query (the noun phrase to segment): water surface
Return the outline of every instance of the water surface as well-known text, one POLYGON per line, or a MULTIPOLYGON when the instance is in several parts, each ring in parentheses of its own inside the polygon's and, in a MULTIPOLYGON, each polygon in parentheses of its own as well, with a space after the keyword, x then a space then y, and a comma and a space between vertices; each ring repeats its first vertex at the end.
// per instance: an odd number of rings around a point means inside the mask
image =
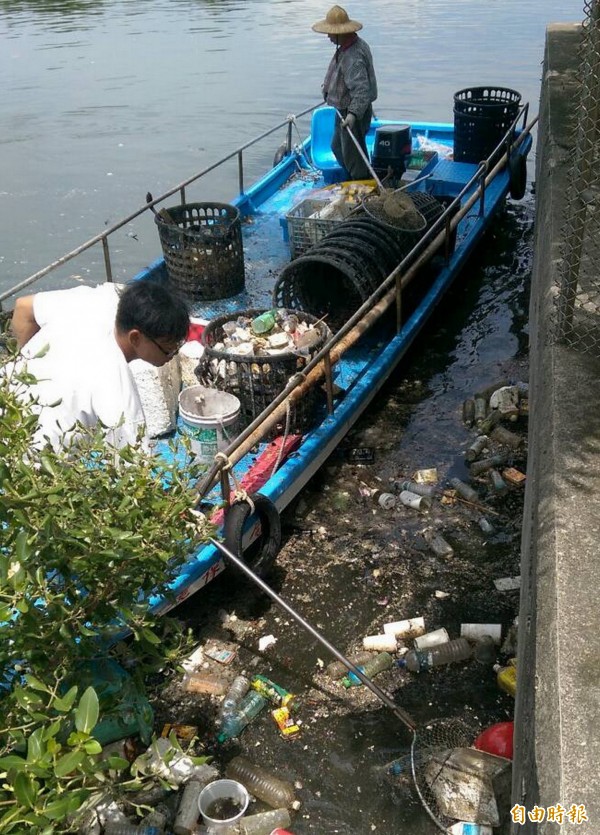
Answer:
MULTIPOLYGON (((319 0, 72 0, 5 0, 0 5, 0 75, 3 80, 3 103, 0 113, 0 289, 6 289, 143 204, 147 190, 159 194, 294 112, 298 113, 319 101, 320 85, 332 48, 325 36, 311 32, 310 25, 324 16, 330 3, 319 0)), ((351 15, 365 24, 362 33, 373 49, 380 91, 375 110, 379 116, 452 122, 453 93, 464 87, 491 84, 516 88, 537 112, 545 27, 549 21, 581 20, 581 4, 545 0, 355 0, 347 6, 351 15)), ((119 234, 112 245, 116 278, 124 279, 155 258, 159 250, 156 230, 149 215, 119 234)), ((237 186, 237 168, 234 162, 211 180, 188 190, 188 199, 231 200, 237 186)), ((90 263, 72 264, 57 277, 44 280, 45 287, 74 275, 85 281, 104 280, 100 253, 90 263)), ((246 154, 248 183, 270 164, 279 141, 246 154)))

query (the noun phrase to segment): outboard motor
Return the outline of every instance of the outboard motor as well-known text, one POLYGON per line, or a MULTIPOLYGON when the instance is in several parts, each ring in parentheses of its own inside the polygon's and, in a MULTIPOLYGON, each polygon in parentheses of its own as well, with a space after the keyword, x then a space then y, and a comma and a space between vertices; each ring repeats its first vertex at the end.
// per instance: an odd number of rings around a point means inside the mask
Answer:
POLYGON ((388 178, 387 184, 394 186, 398 184, 406 169, 406 161, 412 151, 412 137, 410 125, 390 125, 376 128, 372 159, 372 166, 380 179, 388 178))

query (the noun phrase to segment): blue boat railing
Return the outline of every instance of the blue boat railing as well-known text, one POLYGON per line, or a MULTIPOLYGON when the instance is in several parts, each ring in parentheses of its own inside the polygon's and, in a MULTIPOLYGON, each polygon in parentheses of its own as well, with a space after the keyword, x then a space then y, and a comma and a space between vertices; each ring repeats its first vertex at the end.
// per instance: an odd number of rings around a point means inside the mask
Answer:
POLYGON ((293 148, 293 129, 297 120, 315 110, 321 104, 316 104, 297 114, 290 114, 281 122, 245 143, 217 161, 176 185, 80 245, 0 294, 0 310, 3 301, 19 292, 98 244, 102 244, 106 280, 110 282, 113 278, 109 244, 109 238, 116 232, 166 199, 179 192, 181 202, 185 203, 185 190, 187 186, 199 180, 233 159, 237 158, 238 166, 238 189, 241 196, 244 192, 244 151, 286 127, 285 151, 288 156, 293 148))

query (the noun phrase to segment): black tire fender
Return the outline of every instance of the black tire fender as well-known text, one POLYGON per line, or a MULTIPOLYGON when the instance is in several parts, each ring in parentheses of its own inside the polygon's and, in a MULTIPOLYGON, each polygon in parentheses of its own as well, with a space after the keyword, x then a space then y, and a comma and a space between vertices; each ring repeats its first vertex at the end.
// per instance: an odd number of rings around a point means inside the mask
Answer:
MULTIPOLYGON (((280 516, 274 504, 266 497, 257 492, 249 497, 254 506, 254 515, 250 503, 246 500, 235 501, 225 510, 224 533, 224 545, 233 553, 241 558, 255 574, 262 578, 268 574, 272 568, 281 547, 282 536, 280 516), (261 527, 261 532, 257 540, 244 552, 242 546, 244 527, 251 514, 257 517, 261 527)), ((236 573, 238 577, 248 579, 241 570, 234 565, 230 564, 229 568, 236 573)))
POLYGON ((519 154, 513 154, 509 160, 509 187, 511 199, 520 200, 525 196, 527 184, 527 165, 526 158, 519 154))
POLYGON ((284 158, 287 154, 287 147, 286 143, 282 143, 277 149, 274 156, 273 163, 273 167, 276 167, 284 158))

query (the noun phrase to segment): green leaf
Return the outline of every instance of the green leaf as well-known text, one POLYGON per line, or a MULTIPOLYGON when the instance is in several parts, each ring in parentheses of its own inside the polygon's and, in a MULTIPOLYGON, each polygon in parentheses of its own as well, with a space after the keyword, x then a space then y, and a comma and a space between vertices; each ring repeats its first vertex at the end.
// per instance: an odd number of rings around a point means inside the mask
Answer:
POLYGON ((151 644, 156 645, 161 644, 161 639, 150 629, 145 627, 141 630, 141 634, 146 641, 151 644))
POLYGON ((61 729, 62 725, 62 719, 58 719, 50 724, 45 730, 44 735, 44 740, 49 740, 56 736, 61 729))
POLYGON ((27 808, 33 808, 36 798, 39 785, 29 775, 22 771, 17 774, 14 783, 14 789, 15 795, 19 803, 27 808))
POLYGON ((66 754, 57 760, 54 770, 56 777, 64 777, 76 769, 85 757, 85 753, 83 751, 75 750, 66 754))
POLYGON ((27 763, 33 763, 41 759, 44 752, 43 738, 44 734, 44 727, 38 728, 29 736, 27 746, 27 763))
POLYGON ((27 682, 33 689, 48 693, 51 692, 49 687, 33 675, 28 673, 24 677, 27 682))
POLYGON ((94 739, 90 739, 84 743, 84 748, 86 752, 91 755, 98 754, 102 752, 102 747, 98 741, 94 739))
POLYGON ((56 697, 54 700, 53 705, 59 712, 68 712, 73 706, 79 688, 74 684, 63 697, 56 697))
POLYGON ((7 772, 13 770, 23 770, 26 766, 26 762, 23 758, 13 754, 0 758, 0 772, 7 772))
POLYGON ((75 713, 75 723, 77 730, 87 733, 91 733, 98 720, 99 712, 99 704, 97 695, 95 691, 92 687, 88 687, 83 694, 75 713))
POLYGON ((41 467, 45 472, 54 477, 56 477, 57 473, 54 466, 54 462, 46 455, 42 455, 40 458, 41 467))
POLYGON ((119 771, 129 768, 130 764, 126 759, 115 754, 108 757, 106 761, 108 768, 112 770, 119 771))
POLYGON ((27 531, 21 530, 17 535, 15 542, 15 551, 17 559, 20 563, 25 563, 31 554, 31 549, 27 541, 27 531))
POLYGON ((71 805, 69 796, 65 796, 49 803, 43 810, 43 814, 50 820, 59 820, 65 817, 69 811, 70 805, 71 805))

